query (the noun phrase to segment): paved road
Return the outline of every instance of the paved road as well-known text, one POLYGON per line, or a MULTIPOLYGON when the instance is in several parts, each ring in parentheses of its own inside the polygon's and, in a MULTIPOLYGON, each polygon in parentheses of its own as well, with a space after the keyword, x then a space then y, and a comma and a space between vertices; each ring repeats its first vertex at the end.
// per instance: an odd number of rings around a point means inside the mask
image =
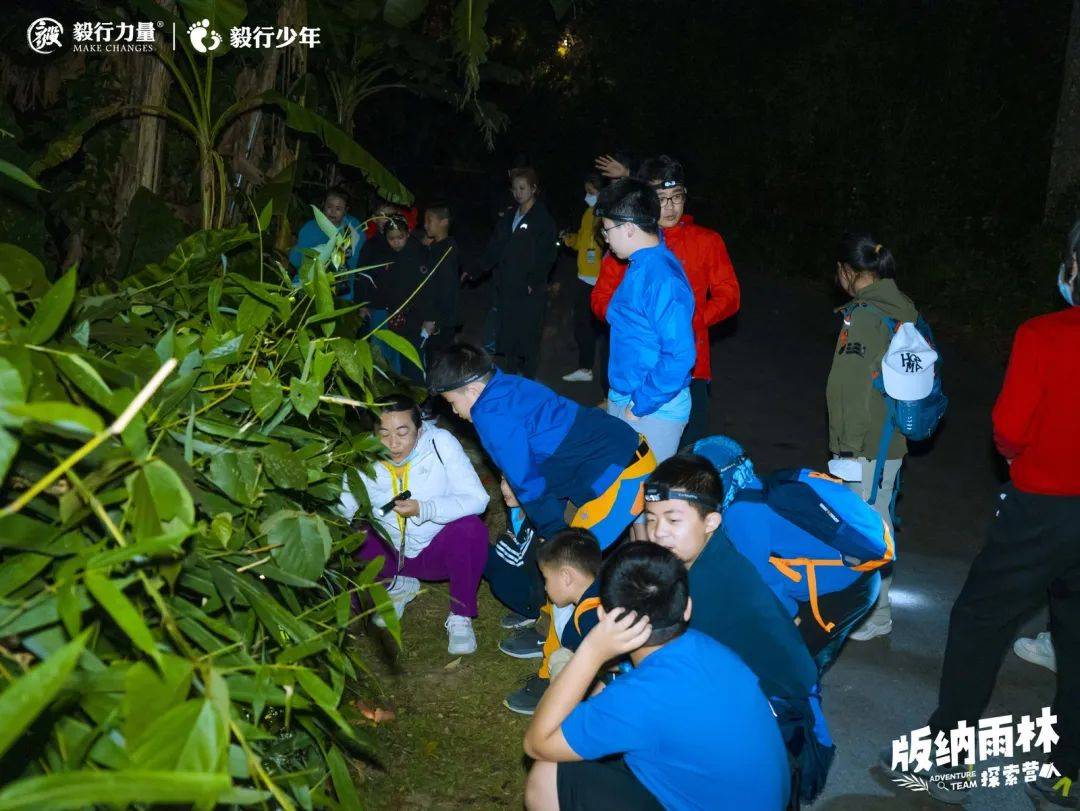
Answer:
MULTIPOLYGON (((940 807, 926 796, 895 787, 873 766, 878 751, 898 734, 923 725, 934 706, 949 612, 980 542, 1003 473, 990 441, 990 410, 1002 378, 1003 365, 976 358, 946 339, 942 341, 946 387, 952 401, 947 423, 931 447, 909 457, 900 512, 904 525, 898 534, 898 563, 893 590, 894 630, 890 636, 863 643, 851 642, 824 680, 825 708, 839 750, 827 790, 813 808, 835 810, 912 809, 940 807)), ((826 434, 824 388, 837 328, 832 301, 824 287, 786 280, 767 271, 742 271, 743 305, 736 323, 724 327, 713 342, 713 430, 734 436, 749 450, 759 470, 824 464, 826 434)), ((573 270, 569 262, 561 262, 557 276, 563 287, 548 312, 540 372, 541 380, 583 403, 595 403, 603 396, 598 384, 566 384, 558 378, 574 366, 576 355, 568 296, 573 270)), ((1052 674, 1008 654, 987 716, 1034 713, 1051 702, 1054 686, 1052 674)), ((965 807, 980 809, 1029 809, 1033 807, 1020 788, 973 791, 965 807)), ((1036 616, 1025 627, 1032 635, 1043 627, 1045 616, 1036 616)))

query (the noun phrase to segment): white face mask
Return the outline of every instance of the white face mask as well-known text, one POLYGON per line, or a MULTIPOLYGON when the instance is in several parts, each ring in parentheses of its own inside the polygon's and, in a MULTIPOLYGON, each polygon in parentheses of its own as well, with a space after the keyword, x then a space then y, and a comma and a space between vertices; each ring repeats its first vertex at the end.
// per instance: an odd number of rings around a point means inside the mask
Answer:
POLYGON ((585 194, 584 200, 590 208, 595 206, 599 197, 595 194, 585 194))

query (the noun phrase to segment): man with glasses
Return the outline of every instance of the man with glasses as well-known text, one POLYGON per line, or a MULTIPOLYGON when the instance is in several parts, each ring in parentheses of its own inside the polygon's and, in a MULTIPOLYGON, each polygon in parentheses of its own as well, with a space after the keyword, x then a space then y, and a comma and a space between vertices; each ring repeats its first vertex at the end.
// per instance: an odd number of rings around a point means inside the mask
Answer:
MULTIPOLYGON (((740 305, 740 290, 726 246, 720 234, 697 224, 684 212, 687 196, 684 171, 680 163, 665 155, 645 161, 635 175, 656 189, 661 205, 659 224, 667 247, 681 263, 694 293, 695 307, 693 322, 697 359, 693 370, 690 388, 692 404, 689 420, 681 441, 684 446, 709 435, 709 390, 712 374, 710 353, 709 328, 735 314, 740 305)), ((626 270, 626 263, 609 253, 604 258, 591 298, 592 308, 597 317, 604 321, 609 303, 626 270)), ((615 159, 605 156, 597 159, 597 168, 609 177, 629 176, 629 170, 615 159)))

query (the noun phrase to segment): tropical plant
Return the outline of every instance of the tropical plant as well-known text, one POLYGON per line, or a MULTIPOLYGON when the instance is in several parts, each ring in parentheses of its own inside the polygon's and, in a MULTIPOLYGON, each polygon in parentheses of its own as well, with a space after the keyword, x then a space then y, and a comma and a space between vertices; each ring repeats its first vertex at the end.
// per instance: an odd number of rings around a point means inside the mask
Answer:
POLYGON ((343 699, 366 666, 348 643, 348 630, 360 617, 352 604, 365 594, 398 639, 398 621, 373 564, 354 573, 350 555, 362 538, 337 518, 334 506, 346 485, 366 508, 365 492, 347 471, 368 465, 382 452, 367 412, 391 383, 374 360, 366 336, 356 339, 355 307, 337 308, 331 293, 348 240, 316 211, 329 243, 308 253, 297 288, 279 267, 265 268, 261 243, 271 212, 268 206, 248 225, 199 232, 183 240, 167 259, 111 287, 79 288, 74 268, 50 285, 39 260, 14 245, 0 245, 0 690, 0 809, 173 804, 359 808, 348 765, 351 757, 375 755, 373 736, 348 720, 343 699))

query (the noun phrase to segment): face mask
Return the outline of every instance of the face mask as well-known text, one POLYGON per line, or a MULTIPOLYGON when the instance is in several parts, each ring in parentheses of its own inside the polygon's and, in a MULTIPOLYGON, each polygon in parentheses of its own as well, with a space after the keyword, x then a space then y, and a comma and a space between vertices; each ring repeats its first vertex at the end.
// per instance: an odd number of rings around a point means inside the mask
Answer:
POLYGON ((595 206, 599 197, 595 194, 585 194, 584 200, 590 208, 595 206))
POLYGON ((1072 284, 1066 281, 1065 274, 1065 265, 1063 262, 1060 267, 1057 282, 1059 291, 1067 304, 1071 306, 1074 304, 1073 293, 1073 285, 1077 282, 1074 280, 1072 284))

